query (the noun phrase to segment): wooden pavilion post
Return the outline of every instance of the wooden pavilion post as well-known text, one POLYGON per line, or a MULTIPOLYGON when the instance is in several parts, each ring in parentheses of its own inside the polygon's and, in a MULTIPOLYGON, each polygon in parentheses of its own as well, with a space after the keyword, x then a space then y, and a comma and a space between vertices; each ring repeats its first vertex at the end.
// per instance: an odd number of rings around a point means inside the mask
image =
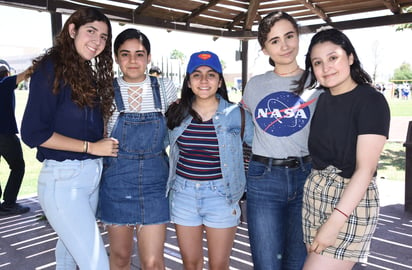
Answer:
POLYGON ((55 38, 60 32, 62 28, 62 14, 55 11, 50 11, 51 21, 51 27, 52 35, 53 45, 55 45, 55 38))
POLYGON ((248 79, 248 39, 247 41, 246 39, 241 41, 241 52, 242 70, 242 95, 244 90, 248 79))
POLYGON ((406 146, 405 157, 405 203, 404 207, 406 212, 412 212, 412 121, 410 121, 409 124, 407 134, 406 141, 404 144, 405 148, 406 146))

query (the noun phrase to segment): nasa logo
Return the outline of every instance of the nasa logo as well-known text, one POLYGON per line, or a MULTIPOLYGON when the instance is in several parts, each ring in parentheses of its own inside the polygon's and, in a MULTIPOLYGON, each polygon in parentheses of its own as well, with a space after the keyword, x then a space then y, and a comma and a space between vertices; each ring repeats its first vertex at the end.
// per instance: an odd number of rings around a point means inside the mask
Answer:
POLYGON ((297 132, 305 127, 308 123, 310 119, 310 113, 309 106, 313 101, 304 102, 301 97, 285 91, 280 91, 282 92, 271 93, 260 101, 257 106, 254 115, 257 123, 262 130, 273 136, 282 137, 288 136, 297 132))

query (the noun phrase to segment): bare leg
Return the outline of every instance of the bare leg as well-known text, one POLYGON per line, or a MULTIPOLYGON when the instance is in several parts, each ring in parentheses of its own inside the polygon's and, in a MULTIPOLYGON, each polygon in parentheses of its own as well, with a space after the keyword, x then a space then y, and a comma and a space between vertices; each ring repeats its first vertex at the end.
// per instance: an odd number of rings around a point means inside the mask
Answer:
POLYGON ((113 225, 108 226, 108 231, 110 246, 110 270, 129 270, 131 263, 131 256, 133 248, 133 235, 134 227, 123 225, 125 226, 113 225))
POLYGON ((209 268, 211 270, 218 270, 229 269, 230 261, 230 257, 237 228, 235 225, 235 227, 219 229, 215 228, 206 227, 206 233, 208 246, 209 268))
POLYGON ((185 226, 176 224, 176 231, 177 235, 178 243, 183 260, 184 268, 186 270, 203 270, 203 226, 185 226))
POLYGON ((166 224, 157 224, 155 225, 143 225, 137 227, 137 232, 139 256, 141 264, 142 270, 161 270, 165 269, 164 256, 164 245, 166 237, 166 224))
POLYGON ((303 270, 316 270, 323 269, 344 270, 348 270, 352 269, 355 264, 355 262, 344 260, 340 260, 329 257, 311 252, 310 254, 309 252, 305 262, 303 270))

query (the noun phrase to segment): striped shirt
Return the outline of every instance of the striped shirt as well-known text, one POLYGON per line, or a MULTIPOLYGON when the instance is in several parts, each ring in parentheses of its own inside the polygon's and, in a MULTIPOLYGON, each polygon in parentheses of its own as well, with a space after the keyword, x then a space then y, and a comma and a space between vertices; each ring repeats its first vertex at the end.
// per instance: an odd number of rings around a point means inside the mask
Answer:
POLYGON ((219 149, 217 137, 212 119, 208 121, 199 123, 193 120, 190 124, 178 139, 177 142, 180 152, 176 171, 177 175, 178 175, 191 180, 205 181, 221 179, 222 175, 220 163, 219 149))
MULTIPOLYGON (((119 77, 116 78, 120 88, 121 95, 123 100, 126 113, 130 113, 128 99, 129 98, 128 89, 131 87, 140 87, 143 89, 142 94, 142 99, 141 108, 138 113, 143 113, 154 112, 159 111, 155 109, 152 89, 151 86, 151 81, 148 75, 144 81, 137 83, 129 83, 123 80, 123 78, 119 77)), ((169 105, 177 99, 177 91, 172 81, 166 78, 159 79, 160 92, 162 107, 162 113, 165 113, 165 98, 168 105, 169 105), (162 81, 164 81, 164 86, 163 88, 162 81)), ((115 110, 108 123, 108 134, 110 134, 119 115, 119 111, 115 110)))

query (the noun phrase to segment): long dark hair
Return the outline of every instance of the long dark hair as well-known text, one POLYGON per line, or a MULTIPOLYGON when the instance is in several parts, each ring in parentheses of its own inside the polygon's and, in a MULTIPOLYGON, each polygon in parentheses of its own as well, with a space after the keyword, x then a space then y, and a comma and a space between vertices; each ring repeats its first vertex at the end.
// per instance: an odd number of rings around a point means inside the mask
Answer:
MULTIPOLYGON (((180 125, 183 120, 189 115, 190 115, 197 121, 201 122, 202 120, 201 116, 194 110, 193 110, 192 106, 195 96, 192 90, 188 85, 190 77, 190 73, 186 73, 183 83, 181 94, 181 100, 177 103, 173 103, 168 109, 166 113, 167 121, 167 125, 170 130, 180 125)), ((230 102, 228 97, 226 84, 223 75, 219 72, 219 78, 221 82, 221 86, 218 89, 216 93, 217 94, 227 101, 230 102)))
MULTIPOLYGON (((261 49, 265 48, 265 42, 267 41, 269 32, 271 31, 271 29, 275 23, 283 19, 288 21, 292 24, 295 29, 297 34, 299 34, 299 28, 297 23, 295 19, 287 13, 282 11, 273 11, 268 14, 260 21, 258 29, 258 36, 257 34, 258 41, 261 47, 261 49)), ((269 62, 272 66, 276 66, 275 65, 274 61, 270 58, 269 57, 269 62)))
POLYGON ((58 94, 61 86, 68 85, 72 88, 72 101, 76 104, 81 107, 87 106, 92 107, 100 103, 103 116, 106 121, 111 115, 113 108, 113 99, 114 95, 113 86, 113 71, 112 48, 112 33, 111 24, 108 18, 96 8, 88 7, 79 9, 72 14, 65 23, 63 29, 56 37, 54 46, 47 50, 45 54, 33 60, 33 65, 30 67, 29 76, 42 64, 48 59, 52 59, 54 65, 55 77, 49 79, 53 79, 53 93, 58 94), (78 53, 74 43, 74 39, 70 37, 69 30, 69 25, 72 23, 77 31, 81 26, 94 21, 100 21, 105 23, 108 28, 108 36, 103 51, 91 61, 85 61, 78 53))
POLYGON ((353 80, 358 84, 371 84, 372 80, 370 76, 362 67, 361 63, 357 54, 350 40, 344 33, 337 29, 332 28, 328 29, 322 30, 315 34, 312 38, 306 54, 305 61, 305 70, 301 78, 297 82, 297 86, 295 89, 295 93, 302 93, 305 87, 306 81, 310 78, 309 84, 308 88, 312 89, 318 86, 318 82, 314 74, 311 59, 311 53, 314 46, 320 43, 331 42, 339 46, 346 52, 347 56, 353 55, 353 63, 350 67, 350 75, 353 80))

